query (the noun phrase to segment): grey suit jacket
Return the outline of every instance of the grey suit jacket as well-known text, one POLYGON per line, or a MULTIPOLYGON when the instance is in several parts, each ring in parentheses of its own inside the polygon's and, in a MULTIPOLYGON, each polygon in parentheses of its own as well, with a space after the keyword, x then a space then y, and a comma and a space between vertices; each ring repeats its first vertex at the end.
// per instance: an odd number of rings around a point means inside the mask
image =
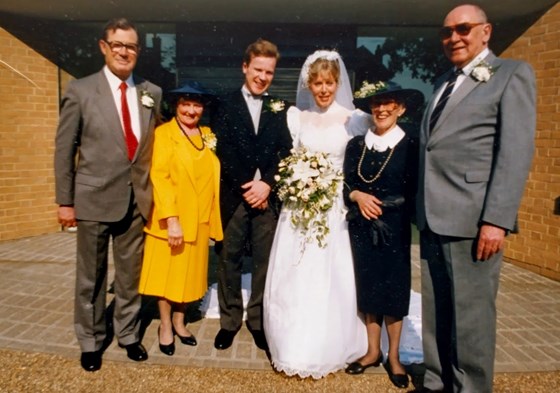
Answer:
POLYGON ((60 117, 55 144, 55 161, 56 203, 60 205, 74 205, 77 219, 104 222, 116 222, 124 217, 129 207, 132 191, 142 216, 148 217, 152 203, 152 193, 149 174, 152 152, 154 126, 159 112, 161 97, 161 88, 139 78, 134 77, 138 94, 141 132, 138 148, 131 163, 128 159, 124 134, 118 112, 105 74, 101 71, 87 77, 71 82, 62 100, 60 117), (155 99, 153 108, 144 107, 139 99, 142 91, 146 91, 155 99))
MULTIPOLYGON (((530 167, 534 149, 534 135, 536 123, 535 95, 535 79, 531 66, 521 61, 499 59, 491 53, 485 60, 493 67, 495 72, 487 82, 480 82, 469 76, 454 92, 430 135, 428 123, 435 95, 429 101, 421 126, 419 165, 419 183, 417 201, 417 223, 420 230, 428 226, 436 234, 460 237, 476 237, 481 222, 489 223, 508 230, 512 230, 530 167)), ((445 73, 434 86, 437 93, 449 75, 445 73)))

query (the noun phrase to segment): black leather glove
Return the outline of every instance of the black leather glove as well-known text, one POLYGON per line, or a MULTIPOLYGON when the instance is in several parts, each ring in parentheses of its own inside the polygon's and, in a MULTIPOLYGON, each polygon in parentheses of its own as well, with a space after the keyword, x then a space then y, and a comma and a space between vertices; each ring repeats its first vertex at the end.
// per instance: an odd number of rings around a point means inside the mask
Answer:
POLYGON ((381 220, 377 219, 378 220, 372 220, 370 228, 373 240, 373 245, 377 247, 381 245, 389 245, 391 241, 392 233, 390 227, 381 220))

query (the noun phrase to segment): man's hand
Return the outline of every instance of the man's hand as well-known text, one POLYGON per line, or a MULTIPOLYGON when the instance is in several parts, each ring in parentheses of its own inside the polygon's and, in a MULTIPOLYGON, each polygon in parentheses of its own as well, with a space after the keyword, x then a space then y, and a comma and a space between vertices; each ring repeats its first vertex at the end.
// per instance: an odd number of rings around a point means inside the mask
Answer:
POLYGON ((58 222, 65 227, 74 227, 77 225, 75 213, 75 210, 73 206, 60 206, 59 205, 57 214, 58 216, 58 222))
POLYGON ((178 247, 182 245, 184 240, 183 238, 183 234, 181 226, 178 217, 175 216, 166 218, 167 225, 168 239, 168 244, 172 249, 178 247))
POLYGON ((495 254, 499 252, 504 247, 505 231, 504 229, 490 224, 483 224, 480 228, 479 232, 476 258, 480 261, 485 261, 491 258, 495 254))
POLYGON ((271 187, 266 183, 260 180, 256 180, 245 183, 241 186, 245 191, 243 197, 248 204, 253 208, 264 209, 269 205, 267 203, 263 208, 263 204, 267 202, 269 195, 271 191, 271 187))
POLYGON ((378 219, 381 214, 382 216, 382 211, 381 207, 382 203, 379 199, 374 196, 373 195, 356 190, 355 190, 350 193, 350 199, 358 204, 360 211, 364 218, 369 220, 374 219, 378 219))
POLYGON ((261 210, 266 210, 268 207, 268 200, 265 200, 264 202, 254 208, 261 210))

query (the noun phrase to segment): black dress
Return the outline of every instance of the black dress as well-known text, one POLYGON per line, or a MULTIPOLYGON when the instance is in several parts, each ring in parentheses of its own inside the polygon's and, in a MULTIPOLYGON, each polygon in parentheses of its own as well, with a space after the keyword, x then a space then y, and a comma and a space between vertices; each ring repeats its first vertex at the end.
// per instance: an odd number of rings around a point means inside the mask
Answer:
POLYGON ((345 186, 344 197, 349 210, 348 216, 350 237, 355 268, 358 308, 363 313, 392 316, 396 318, 402 318, 408 314, 411 282, 410 249, 411 239, 411 217, 414 197, 416 189, 418 148, 416 141, 405 135, 394 148, 381 152, 365 148, 365 136, 359 136, 352 139, 347 145, 344 165, 345 186), (361 214, 357 203, 350 201, 349 195, 354 189, 371 194, 384 202, 383 213, 378 220, 367 221, 361 214), (377 180, 372 181, 380 171, 385 163, 385 166, 377 180), (358 174, 358 168, 365 181, 358 174))

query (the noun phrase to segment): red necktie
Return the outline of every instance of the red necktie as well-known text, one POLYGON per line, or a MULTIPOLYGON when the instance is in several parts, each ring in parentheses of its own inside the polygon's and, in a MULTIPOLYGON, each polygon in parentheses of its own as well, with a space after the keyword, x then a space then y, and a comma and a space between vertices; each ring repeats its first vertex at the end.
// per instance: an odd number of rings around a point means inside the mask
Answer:
POLYGON ((126 142, 128 151, 128 157, 131 162, 136 151, 138 145, 138 141, 132 130, 130 114, 126 96, 127 84, 123 81, 120 86, 121 94, 121 110, 122 114, 125 137, 126 142))

